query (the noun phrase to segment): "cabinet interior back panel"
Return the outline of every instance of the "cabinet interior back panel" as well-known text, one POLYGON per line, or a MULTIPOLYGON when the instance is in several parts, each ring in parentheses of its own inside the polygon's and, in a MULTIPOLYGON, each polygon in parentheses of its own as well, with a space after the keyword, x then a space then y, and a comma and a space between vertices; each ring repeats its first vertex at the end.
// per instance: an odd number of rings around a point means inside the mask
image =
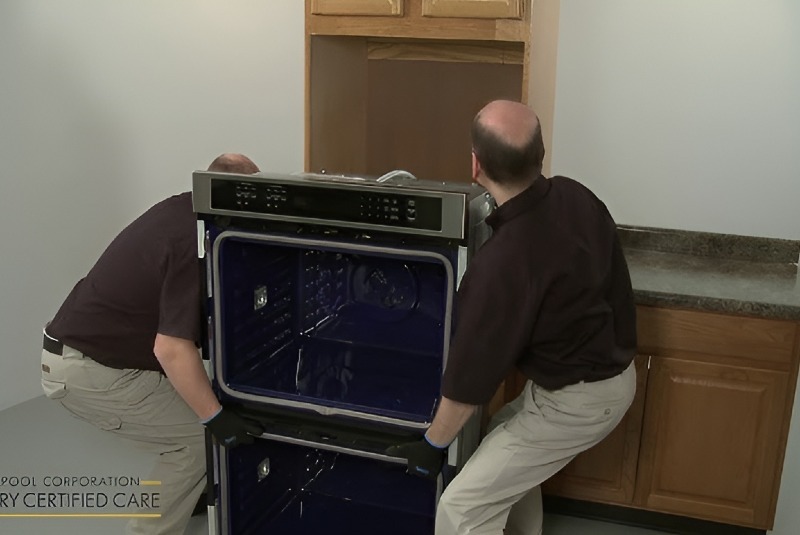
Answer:
POLYGON ((366 159, 368 174, 379 175, 394 169, 405 169, 421 179, 463 182, 471 181, 471 154, 470 129, 473 117, 485 104, 494 99, 521 100, 522 65, 414 60, 368 60, 368 67, 366 159))

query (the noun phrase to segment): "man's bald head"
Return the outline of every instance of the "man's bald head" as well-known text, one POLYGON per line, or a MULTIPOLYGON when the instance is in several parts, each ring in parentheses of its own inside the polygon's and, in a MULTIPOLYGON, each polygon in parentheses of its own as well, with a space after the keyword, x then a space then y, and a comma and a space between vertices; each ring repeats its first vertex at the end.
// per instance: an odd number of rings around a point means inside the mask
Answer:
POLYGON ((247 157, 241 154, 233 153, 226 153, 217 157, 209 166, 207 171, 244 174, 252 174, 260 171, 256 164, 247 157))
POLYGON ((496 100, 486 105, 475 117, 472 128, 472 139, 473 151, 484 172, 489 179, 499 184, 519 183, 534 179, 541 173, 545 152, 539 120, 531 108, 521 103, 507 100, 496 100))

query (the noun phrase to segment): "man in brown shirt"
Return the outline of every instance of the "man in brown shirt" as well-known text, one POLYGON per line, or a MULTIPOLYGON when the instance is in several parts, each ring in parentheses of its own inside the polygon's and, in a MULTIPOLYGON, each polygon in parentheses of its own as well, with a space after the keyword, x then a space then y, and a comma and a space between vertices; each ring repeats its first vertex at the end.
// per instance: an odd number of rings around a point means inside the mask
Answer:
MULTIPOLYGON (((260 427, 221 407, 211 387, 197 347, 201 336, 201 268, 197 246, 197 225, 190 192, 161 201, 129 225, 111 243, 84 279, 78 282, 45 330, 42 357, 42 384, 47 396, 60 402, 70 413, 103 429, 133 440, 159 455, 157 464, 148 479, 161 481, 159 507, 160 519, 138 518, 129 522, 128 533, 181 535, 205 486, 205 445, 203 423, 219 441, 229 447, 252 440, 247 433, 260 433, 260 427)), ((247 173, 259 172, 255 164, 243 155, 225 154, 214 160, 208 170, 247 173)))
POLYGON ((523 394, 496 414, 491 431, 459 474, 444 491, 437 510, 436 535, 475 533, 536 534, 542 531, 540 484, 565 466, 576 455, 600 441, 619 423, 630 405, 635 389, 635 373, 632 362, 636 347, 635 309, 629 274, 613 221, 604 204, 585 187, 567 177, 541 177, 544 149, 539 121, 531 109, 518 102, 494 101, 478 113, 473 124, 473 179, 486 188, 499 207, 486 219, 494 233, 473 258, 461 282, 456 301, 456 324, 443 379, 442 396, 438 411, 422 441, 397 447, 392 453, 408 457, 410 472, 431 478, 441 467, 442 453, 479 405, 487 404, 505 377, 515 368, 528 378, 523 394))

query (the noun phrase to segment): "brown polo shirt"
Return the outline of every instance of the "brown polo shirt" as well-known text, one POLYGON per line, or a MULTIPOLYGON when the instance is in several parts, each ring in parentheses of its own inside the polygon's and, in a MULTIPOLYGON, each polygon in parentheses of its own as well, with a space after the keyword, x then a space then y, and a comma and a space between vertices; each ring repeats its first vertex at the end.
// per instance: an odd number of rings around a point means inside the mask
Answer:
POLYGON ((200 294, 200 267, 197 251, 196 217, 193 211, 191 193, 187 192, 162 201, 151 208, 122 231, 111 243, 84 279, 77 283, 46 330, 49 335, 78 350, 99 363, 114 368, 162 370, 153 352, 155 337, 158 333, 198 342, 200 338, 201 307, 200 294))
POLYGON ((502 205, 486 219, 494 233, 472 259, 459 287, 456 301, 454 334, 443 379, 442 395, 462 403, 483 404, 489 401, 502 381, 514 367, 543 388, 553 390, 582 381, 602 380, 620 374, 632 361, 636 348, 635 308, 629 273, 617 235, 615 223, 604 204, 583 185, 567 177, 539 178, 530 187, 502 205))

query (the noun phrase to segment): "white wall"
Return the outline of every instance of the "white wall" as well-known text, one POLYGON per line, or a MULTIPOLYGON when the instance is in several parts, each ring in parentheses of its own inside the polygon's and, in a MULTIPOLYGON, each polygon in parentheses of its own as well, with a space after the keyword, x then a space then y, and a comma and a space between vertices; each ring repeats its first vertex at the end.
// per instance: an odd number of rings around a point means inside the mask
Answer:
POLYGON ((552 167, 554 173, 563 173, 583 181, 607 202, 618 223, 794 239, 800 239, 800 2, 793 0, 562 0, 552 167))
POLYGON ((83 276, 112 237, 143 210, 168 195, 191 189, 191 171, 206 167, 217 154, 228 151, 245 152, 265 170, 294 171, 303 169, 303 2, 296 0, 138 0, 130 3, 101 0, 1 0, 0 5, 0 257, 0 410, 41 394, 38 371, 42 324, 50 319, 74 283, 83 276))

